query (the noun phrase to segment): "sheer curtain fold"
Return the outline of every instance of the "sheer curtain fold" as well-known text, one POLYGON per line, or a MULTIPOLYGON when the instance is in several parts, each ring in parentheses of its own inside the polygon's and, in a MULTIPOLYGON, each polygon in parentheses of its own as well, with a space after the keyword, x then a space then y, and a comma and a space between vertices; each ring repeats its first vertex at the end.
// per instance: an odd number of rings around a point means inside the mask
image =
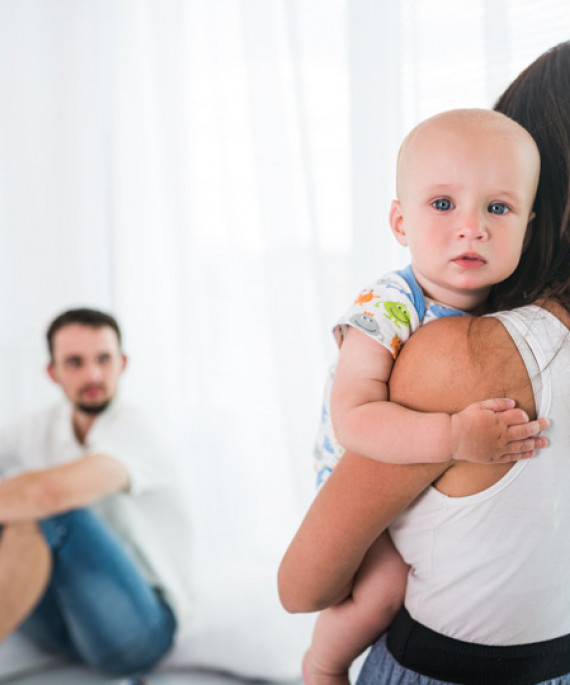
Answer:
POLYGON ((65 307, 86 304, 113 310, 122 321, 131 362, 124 393, 151 408, 168 429, 185 472, 196 522, 196 544, 203 559, 210 559, 213 545, 224 555, 275 564, 312 495, 311 449, 324 375, 336 355, 329 328, 358 288, 407 259, 388 233, 387 214, 394 187, 394 165, 400 139, 418 120, 443 108, 490 105, 508 80, 540 52, 568 35, 570 12, 564 4, 546 1, 453 3, 449 0, 382 2, 375 0, 51 0, 4 0, 0 4, 0 273, 5 330, 2 339, 3 415, 7 419, 57 396, 40 374, 44 363, 43 330, 50 318, 65 307))

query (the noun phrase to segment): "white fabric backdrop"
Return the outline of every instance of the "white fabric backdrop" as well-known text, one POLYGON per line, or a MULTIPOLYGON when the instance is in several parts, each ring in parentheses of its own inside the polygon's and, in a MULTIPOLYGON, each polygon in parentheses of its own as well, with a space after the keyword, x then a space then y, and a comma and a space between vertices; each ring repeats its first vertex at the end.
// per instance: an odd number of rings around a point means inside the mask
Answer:
POLYGON ((57 395, 42 376, 45 325, 62 309, 85 304, 111 310, 121 321, 131 362, 124 393, 156 411, 184 464, 195 527, 193 546, 200 569, 241 561, 274 570, 314 490, 310 455, 323 378, 335 352, 327 330, 358 287, 407 258, 388 235, 386 217, 393 190, 393 167, 400 138, 422 117, 453 106, 490 106, 507 82, 540 52, 570 35, 570 9, 566 2, 487 0, 61 0, 0 0, 0 279, 2 310, 0 416, 5 419, 42 405, 57 395))

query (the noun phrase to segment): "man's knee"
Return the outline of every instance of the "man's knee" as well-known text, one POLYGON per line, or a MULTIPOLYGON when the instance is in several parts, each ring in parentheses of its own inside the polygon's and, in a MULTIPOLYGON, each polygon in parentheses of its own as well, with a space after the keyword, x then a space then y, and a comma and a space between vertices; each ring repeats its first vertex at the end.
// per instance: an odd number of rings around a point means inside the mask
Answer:
POLYGON ((34 523, 17 523, 4 525, 0 542, 0 642, 26 619, 43 594, 49 580, 52 568, 51 555, 43 537, 34 523))
POLYGON ((34 558, 48 561, 49 555, 49 551, 41 531, 35 522, 17 522, 0 526, 0 557, 5 560, 13 555, 22 560, 22 555, 25 550, 25 557, 29 559, 34 558))

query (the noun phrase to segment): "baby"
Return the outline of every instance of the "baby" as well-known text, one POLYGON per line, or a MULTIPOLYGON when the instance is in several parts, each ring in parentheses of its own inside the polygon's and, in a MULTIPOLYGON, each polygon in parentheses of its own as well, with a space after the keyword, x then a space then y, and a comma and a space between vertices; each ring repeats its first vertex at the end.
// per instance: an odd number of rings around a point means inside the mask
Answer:
MULTIPOLYGON (((315 455, 320 486, 346 450, 381 461, 396 463, 438 462, 456 459, 478 462, 505 462, 533 456, 535 447, 545 447, 545 439, 532 440, 547 424, 546 420, 530 421, 523 411, 514 408, 514 401, 502 398, 476 403, 455 414, 415 412, 389 401, 388 384, 394 361, 403 344, 419 326, 439 317, 484 313, 491 286, 509 277, 517 267, 534 214, 532 210, 540 169, 539 153, 533 139, 519 124, 496 112, 484 110, 455 110, 434 116, 414 128, 401 145, 397 169, 397 198, 391 205, 390 226, 398 242, 410 249, 411 267, 387 275, 361 293, 333 330, 340 349, 335 373, 330 378, 315 455)), ((349 664, 388 627, 404 598, 407 568, 385 532, 369 551, 356 578, 351 597, 318 616, 311 646, 304 658, 303 675, 306 685, 347 684, 349 664)))

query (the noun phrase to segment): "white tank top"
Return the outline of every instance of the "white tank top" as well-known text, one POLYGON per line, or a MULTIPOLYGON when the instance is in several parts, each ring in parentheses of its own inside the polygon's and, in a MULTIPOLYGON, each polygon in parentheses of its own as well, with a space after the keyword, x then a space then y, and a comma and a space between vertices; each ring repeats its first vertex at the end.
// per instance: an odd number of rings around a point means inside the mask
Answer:
POLYGON ((521 353, 532 381, 537 413, 550 419, 552 425, 545 434, 551 443, 537 457, 516 463, 502 479, 486 490, 468 497, 448 497, 430 486, 390 527, 392 538, 406 562, 411 565, 406 594, 405 605, 413 619, 438 632, 457 639, 489 645, 513 645, 546 640, 570 633, 570 333, 555 316, 540 308, 529 306, 517 310, 494 315, 505 325, 521 353))

